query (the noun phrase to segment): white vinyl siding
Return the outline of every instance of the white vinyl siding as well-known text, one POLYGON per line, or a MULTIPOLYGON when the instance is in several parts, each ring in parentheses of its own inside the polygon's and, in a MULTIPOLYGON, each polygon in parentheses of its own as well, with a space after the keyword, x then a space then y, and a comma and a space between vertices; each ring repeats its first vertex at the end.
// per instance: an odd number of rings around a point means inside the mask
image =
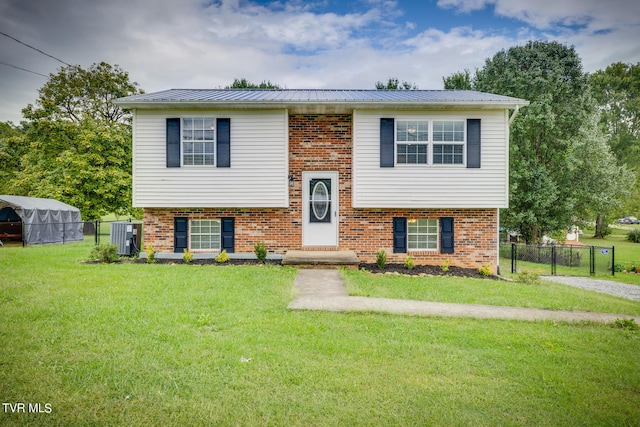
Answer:
POLYGON ((288 118, 286 110, 235 111, 148 110, 137 109, 134 114, 133 143, 133 206, 141 207, 286 207, 288 202, 288 118), (184 166, 177 168, 166 168, 166 118, 206 117, 229 118, 231 123, 230 138, 230 168, 184 166))
MULTIPOLYGON (((353 184, 352 203, 355 208, 508 208, 508 127, 506 110, 491 110, 445 111, 441 110, 421 111, 358 110, 354 111, 353 148, 353 184), (433 164, 428 167, 419 164, 380 168, 380 118, 393 118, 397 120, 464 121, 468 119, 481 119, 481 168, 467 168, 462 165, 433 164)), ((466 158, 466 151, 461 155, 466 158)))

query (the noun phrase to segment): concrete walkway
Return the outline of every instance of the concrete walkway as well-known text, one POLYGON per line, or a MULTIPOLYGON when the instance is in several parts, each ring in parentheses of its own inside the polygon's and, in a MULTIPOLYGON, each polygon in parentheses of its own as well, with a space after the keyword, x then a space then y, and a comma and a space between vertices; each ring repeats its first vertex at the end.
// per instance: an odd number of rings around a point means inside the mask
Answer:
POLYGON ((640 326, 640 318, 626 315, 588 312, 563 311, 528 308, 446 303, 406 300, 349 296, 345 288, 340 272, 336 270, 300 269, 294 283, 295 296, 288 307, 292 309, 330 311, 362 311, 379 312, 420 316, 465 317, 487 319, 512 319, 533 321, 548 320, 576 322, 580 321, 603 322, 612 322, 618 319, 632 319, 640 326))

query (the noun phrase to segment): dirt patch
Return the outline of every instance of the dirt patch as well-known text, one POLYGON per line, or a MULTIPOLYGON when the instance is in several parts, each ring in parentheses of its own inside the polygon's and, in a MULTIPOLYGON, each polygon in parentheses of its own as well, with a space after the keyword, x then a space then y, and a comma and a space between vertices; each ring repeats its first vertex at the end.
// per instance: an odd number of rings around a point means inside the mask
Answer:
POLYGON ((484 276, 476 269, 451 266, 449 268, 445 273, 439 266, 427 265, 416 265, 411 271, 402 264, 398 264, 390 263, 385 265, 384 269, 379 269, 375 263, 370 264, 366 263, 361 263, 359 268, 378 274, 398 274, 414 276, 428 275, 433 276, 447 276, 464 277, 486 279, 496 279, 496 276, 484 276))

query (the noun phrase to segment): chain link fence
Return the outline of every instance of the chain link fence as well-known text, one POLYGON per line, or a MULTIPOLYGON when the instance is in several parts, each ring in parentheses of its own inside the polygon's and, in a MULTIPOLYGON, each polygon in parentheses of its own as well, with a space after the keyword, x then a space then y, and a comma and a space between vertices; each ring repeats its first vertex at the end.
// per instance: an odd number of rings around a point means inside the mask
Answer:
POLYGON ((523 269, 530 268, 541 270, 541 274, 560 275, 571 275, 586 276, 600 274, 615 274, 615 247, 581 246, 539 245, 514 244, 500 244, 500 258, 504 261, 508 261, 511 273, 517 273, 523 269))

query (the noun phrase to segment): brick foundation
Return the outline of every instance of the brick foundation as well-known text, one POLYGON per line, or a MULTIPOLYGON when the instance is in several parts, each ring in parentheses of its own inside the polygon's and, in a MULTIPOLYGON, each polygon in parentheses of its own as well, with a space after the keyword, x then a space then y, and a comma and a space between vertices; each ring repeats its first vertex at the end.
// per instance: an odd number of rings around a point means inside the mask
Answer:
POLYGON ((173 252, 173 217, 206 218, 235 217, 235 252, 252 252, 255 241, 264 241, 269 252, 284 254, 287 250, 316 249, 302 247, 302 171, 339 171, 339 229, 337 250, 354 250, 360 259, 366 262, 374 262, 376 250, 385 249, 389 262, 403 262, 407 255, 412 255, 416 263, 440 265, 447 258, 450 265, 476 268, 488 262, 494 270, 497 263, 497 238, 498 214, 497 209, 356 209, 351 207, 352 117, 348 115, 290 115, 289 120, 289 171, 294 179, 294 185, 289 188, 289 207, 268 209, 200 209, 186 208, 180 209, 144 208, 144 232, 145 244, 150 244, 159 252, 173 252), (454 218, 454 231, 455 253, 446 255, 435 251, 411 251, 407 254, 393 254, 393 217, 436 219, 447 216, 454 218))

